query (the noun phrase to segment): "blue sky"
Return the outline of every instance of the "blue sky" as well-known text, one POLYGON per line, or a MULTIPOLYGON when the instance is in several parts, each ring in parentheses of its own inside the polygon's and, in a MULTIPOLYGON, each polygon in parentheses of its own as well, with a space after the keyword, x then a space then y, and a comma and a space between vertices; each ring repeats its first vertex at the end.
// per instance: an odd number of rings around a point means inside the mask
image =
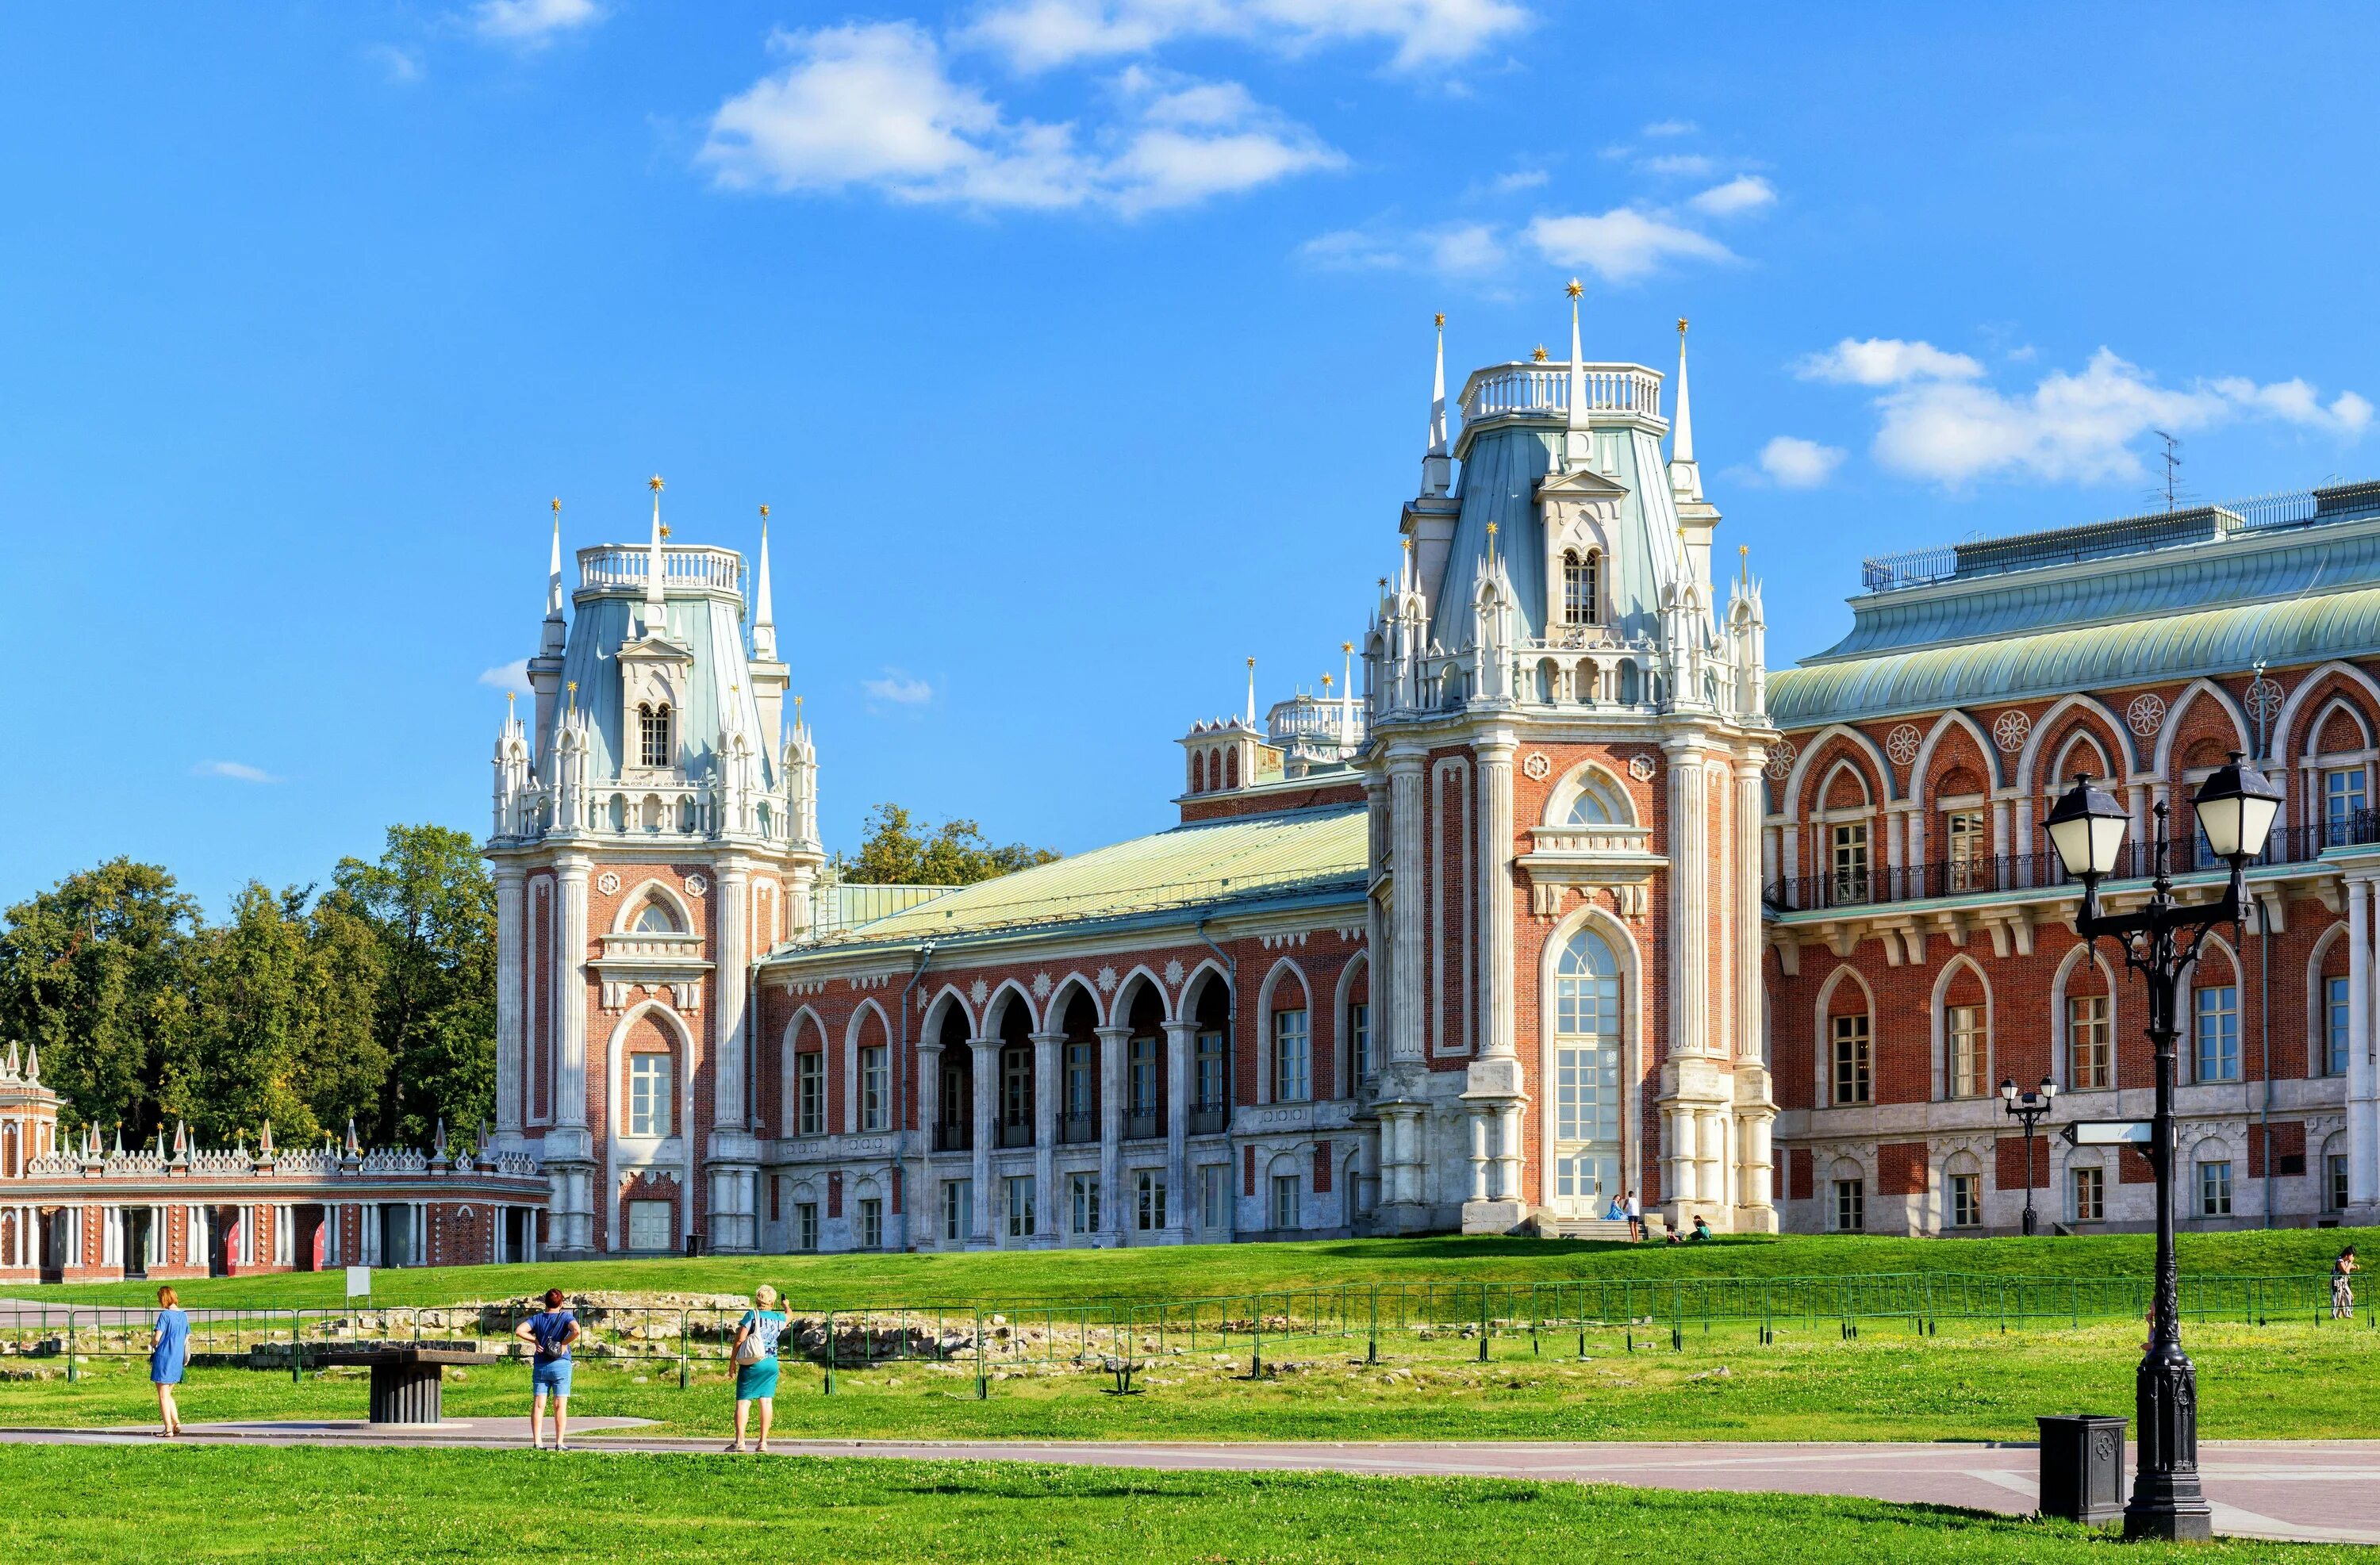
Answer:
POLYGON ((1676 316, 1692 317, 1698 454, 1729 543, 1750 544, 1780 663, 1834 639, 1863 554, 2143 509, 2156 427, 2182 436, 2186 490, 2214 499, 2374 473, 2374 134, 2364 107, 2374 15, 2343 7, 1594 7, 1515 0, 1000 0, 946 9, 545 0, 12 9, 1 17, 0 463, 17 685, 0 898, 119 852, 164 861, 214 909, 242 879, 308 882, 401 819, 483 828, 501 669, 534 646, 552 495, 572 546, 640 535, 646 474, 663 472, 676 536, 751 548, 760 502, 772 505, 782 645, 820 731, 829 843, 848 848, 879 799, 1072 851, 1166 823, 1188 721, 1235 707, 1251 654, 1267 699, 1315 683, 1362 625, 1423 444, 1431 311, 1446 311, 1451 371, 1564 343, 1563 281, 1585 281, 1588 355, 1671 367, 1676 316))

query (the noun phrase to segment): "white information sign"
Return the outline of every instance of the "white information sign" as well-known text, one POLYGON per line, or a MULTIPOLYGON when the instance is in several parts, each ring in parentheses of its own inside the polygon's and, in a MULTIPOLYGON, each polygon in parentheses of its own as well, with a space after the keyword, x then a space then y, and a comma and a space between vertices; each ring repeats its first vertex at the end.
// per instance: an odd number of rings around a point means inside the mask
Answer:
POLYGON ((371 1268, 364 1266, 349 1266, 346 1268, 346 1294, 350 1299, 370 1296, 371 1268))
POLYGON ((2148 1145, 2154 1142, 2154 1122, 2147 1121, 2078 1121, 2069 1124, 2064 1134, 2070 1146, 2148 1145))

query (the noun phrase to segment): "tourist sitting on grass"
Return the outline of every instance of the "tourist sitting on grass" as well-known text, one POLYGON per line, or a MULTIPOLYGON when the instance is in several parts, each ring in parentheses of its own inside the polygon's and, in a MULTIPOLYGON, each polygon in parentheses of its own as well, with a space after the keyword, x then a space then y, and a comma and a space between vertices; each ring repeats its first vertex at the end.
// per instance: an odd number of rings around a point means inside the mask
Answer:
POLYGON ((2340 1320, 2351 1320, 2353 1316, 2353 1299, 2350 1277, 2359 1267, 2355 1246, 2350 1245, 2342 1250, 2335 1261, 2331 1272, 2331 1318, 2340 1320))
POLYGON ((176 1291, 169 1285, 158 1289, 159 1310, 151 1358, 151 1377, 156 1391, 161 1416, 160 1438, 176 1438, 182 1431, 173 1388, 182 1380, 187 1364, 189 1322, 187 1314, 179 1307, 176 1291))
POLYGON ((744 1315, 734 1337, 733 1357, 737 1367, 734 1420, 735 1438, 726 1450, 745 1452, 748 1414, 754 1401, 759 1404, 759 1452, 767 1452, 773 1411, 773 1397, 781 1369, 776 1354, 777 1344, 789 1318, 776 1308, 779 1295, 773 1287, 763 1282, 753 1294, 754 1308, 744 1315))
POLYGON ((1698 1214, 1694 1219, 1692 1230, 1688 1237, 1691 1242, 1703 1242, 1711 1239, 1712 1233, 1704 1217, 1698 1214))
POLYGON ((571 1392, 572 1366, 571 1346, 581 1334, 573 1312, 564 1308, 564 1293, 554 1287, 544 1294, 545 1310, 526 1318, 516 1329, 515 1337, 535 1347, 532 1374, 533 1401, 531 1423, 533 1446, 544 1449, 542 1426, 548 1395, 552 1397, 553 1450, 566 1450, 566 1410, 571 1392))

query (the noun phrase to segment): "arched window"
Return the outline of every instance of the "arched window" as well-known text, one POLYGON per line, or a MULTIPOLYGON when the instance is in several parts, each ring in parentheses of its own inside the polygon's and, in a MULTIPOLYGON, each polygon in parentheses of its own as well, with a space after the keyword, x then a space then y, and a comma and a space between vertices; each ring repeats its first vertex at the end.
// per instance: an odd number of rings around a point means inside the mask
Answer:
POLYGON ((1553 1181, 1557 1207, 1569 1214, 1599 1217, 1621 1191, 1621 966, 1609 945, 1592 929, 1582 928, 1572 934, 1557 956, 1553 1074, 1555 1079, 1553 1181))
POLYGON ((643 703, 638 706, 640 765, 647 768, 666 768, 671 764, 670 708, 664 703, 657 707, 643 703))
POLYGON ((673 933, 679 932, 678 925, 668 905, 657 897, 648 903, 634 926, 636 932, 655 932, 673 933))
POLYGON ((1631 813, 1614 795, 1609 783, 1596 772, 1589 771, 1583 780, 1578 795, 1572 804, 1566 823, 1574 826, 1619 825, 1629 823, 1631 813))
POLYGON ((1196 795, 1207 791, 1206 758, 1203 752, 1194 752, 1192 758, 1192 792, 1196 795))
POLYGON ((1240 784, 1240 770, 1238 750, 1234 749, 1227 753, 1224 769, 1225 779, 1224 787, 1235 790, 1240 784))
POLYGON ((670 1136, 674 1091, 673 1056, 667 1051, 653 1050, 631 1053, 627 1060, 627 1110, 625 1135, 639 1139, 664 1139, 670 1136))
POLYGON ((1587 625, 1597 623, 1597 604, 1598 593, 1599 552, 1590 549, 1583 555, 1574 551, 1566 551, 1563 556, 1563 622, 1570 625, 1587 625))

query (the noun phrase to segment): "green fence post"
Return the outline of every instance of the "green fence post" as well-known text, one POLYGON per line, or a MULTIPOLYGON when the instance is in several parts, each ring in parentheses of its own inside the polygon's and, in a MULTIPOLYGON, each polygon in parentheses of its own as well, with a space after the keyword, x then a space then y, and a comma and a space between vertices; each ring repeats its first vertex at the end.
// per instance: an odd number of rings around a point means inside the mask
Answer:
POLYGON ((1488 1362, 1489 1316, 1488 1286, 1483 1282, 1480 1287, 1479 1344, 1478 1362, 1485 1364, 1488 1362))
POLYGON ((1369 1316, 1366 1364, 1377 1365, 1378 1361, 1378 1286, 1376 1282, 1370 1287, 1369 1316))
POLYGON ((301 1311, 293 1307, 292 1313, 291 1359, 291 1378, 293 1386, 299 1383, 299 1375, 301 1327, 301 1311))
POLYGON ((988 1399, 988 1382, 985 1366, 982 1313, 979 1304, 974 1311, 974 1339, 977 1377, 977 1396, 978 1401, 988 1399))
POLYGON ((824 1395, 834 1395, 834 1372, 836 1358, 835 1329, 835 1312, 829 1311, 826 1319, 826 1352, 824 1374, 824 1395))
POLYGON ((1262 1374, 1261 1347, 1261 1336, 1262 1325, 1260 1295, 1251 1295, 1251 1329, 1252 1339, 1250 1379, 1260 1378, 1262 1374))
POLYGON ((79 1379, 76 1349, 75 1309, 70 1305, 67 1312, 67 1378, 70 1384, 79 1379))

